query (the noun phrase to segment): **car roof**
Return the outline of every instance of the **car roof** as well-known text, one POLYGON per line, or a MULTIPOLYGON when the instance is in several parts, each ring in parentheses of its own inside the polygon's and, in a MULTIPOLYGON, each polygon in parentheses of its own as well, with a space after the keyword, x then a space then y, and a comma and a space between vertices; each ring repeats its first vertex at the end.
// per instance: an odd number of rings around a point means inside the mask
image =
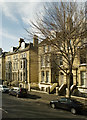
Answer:
POLYGON ((5 85, 0 85, 1 86, 7 86, 5 85))
POLYGON ((20 87, 20 89, 25 89, 27 88, 20 87))
POLYGON ((14 89, 19 89, 19 87, 11 87, 14 89))
POLYGON ((6 85, 0 85, 1 87, 5 86, 8 87, 6 85))
POLYGON ((74 98, 62 97, 59 99, 65 99, 75 101, 80 102, 78 101, 74 98))

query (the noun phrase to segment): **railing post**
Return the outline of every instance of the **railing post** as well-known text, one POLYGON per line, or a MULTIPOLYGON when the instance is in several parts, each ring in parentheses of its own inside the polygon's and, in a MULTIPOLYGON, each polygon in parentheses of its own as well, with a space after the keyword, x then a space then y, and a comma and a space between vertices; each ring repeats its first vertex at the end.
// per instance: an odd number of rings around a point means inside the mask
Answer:
POLYGON ((58 95, 59 89, 59 87, 56 87, 56 95, 58 95))

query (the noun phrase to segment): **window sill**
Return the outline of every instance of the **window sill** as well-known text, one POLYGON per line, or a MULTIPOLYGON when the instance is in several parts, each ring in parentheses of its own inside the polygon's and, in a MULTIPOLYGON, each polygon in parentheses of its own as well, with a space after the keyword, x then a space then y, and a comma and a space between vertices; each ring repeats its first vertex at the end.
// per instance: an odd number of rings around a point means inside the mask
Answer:
POLYGON ((79 86, 76 87, 83 89, 87 89, 87 86, 83 85, 79 86))

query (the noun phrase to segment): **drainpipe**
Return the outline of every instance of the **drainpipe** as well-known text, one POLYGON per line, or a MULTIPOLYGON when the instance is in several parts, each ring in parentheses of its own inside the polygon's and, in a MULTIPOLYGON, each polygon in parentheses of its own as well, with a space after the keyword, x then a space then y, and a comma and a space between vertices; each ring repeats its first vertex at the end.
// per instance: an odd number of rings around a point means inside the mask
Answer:
POLYGON ((28 87, 28 91, 30 91, 30 89, 31 77, 30 78, 31 73, 30 72, 31 72, 31 68, 30 63, 31 65, 30 61, 31 63, 31 51, 29 50, 29 76, 28 87))

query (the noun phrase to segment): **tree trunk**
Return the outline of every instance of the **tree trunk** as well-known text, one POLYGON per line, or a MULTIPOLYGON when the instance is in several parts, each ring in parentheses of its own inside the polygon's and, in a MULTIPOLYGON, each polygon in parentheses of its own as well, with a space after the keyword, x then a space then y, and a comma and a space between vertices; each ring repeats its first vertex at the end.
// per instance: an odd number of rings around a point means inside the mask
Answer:
POLYGON ((70 98, 70 74, 68 74, 67 77, 67 91, 66 96, 70 98))
POLYGON ((67 81, 67 97, 71 98, 69 97, 71 97, 71 92, 70 88, 73 83, 73 78, 72 67, 71 67, 68 74, 67 81))

